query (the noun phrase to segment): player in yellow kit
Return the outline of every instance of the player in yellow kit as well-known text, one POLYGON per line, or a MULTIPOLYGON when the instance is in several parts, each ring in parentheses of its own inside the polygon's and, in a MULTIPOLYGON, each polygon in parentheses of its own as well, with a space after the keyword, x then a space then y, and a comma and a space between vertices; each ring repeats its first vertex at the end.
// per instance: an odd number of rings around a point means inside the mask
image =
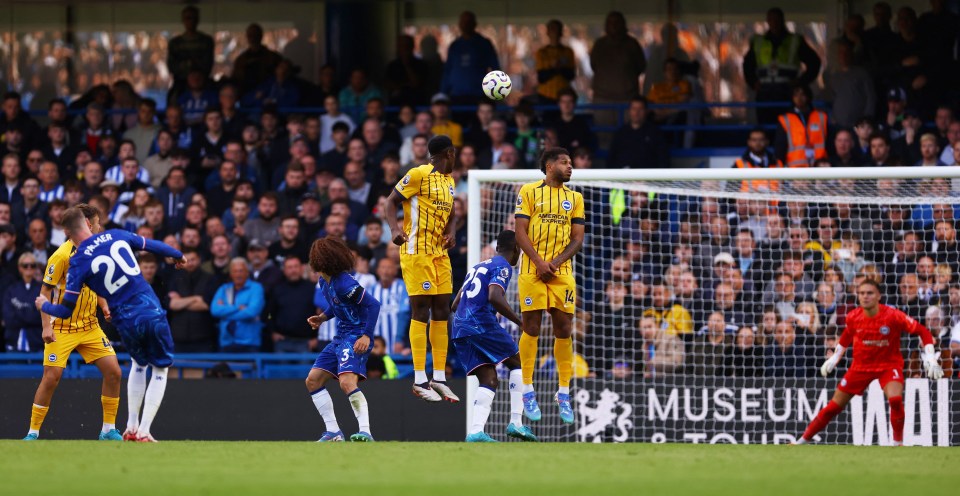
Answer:
MULTIPOLYGON (((84 285, 79 296, 75 310, 69 319, 54 318, 41 313, 44 343, 44 371, 34 399, 29 431, 24 440, 36 440, 69 357, 73 351, 79 352, 86 362, 95 364, 103 376, 101 399, 103 414, 103 422, 99 440, 121 441, 123 437, 115 427, 121 385, 121 372, 116 355, 97 319, 97 307, 101 308, 109 320, 109 308, 105 302, 84 285)), ((71 256, 76 251, 73 243, 67 239, 50 257, 44 273, 41 294, 49 300, 58 303, 62 300, 71 256)), ((101 232, 100 213, 95 207, 81 204, 76 207, 82 210, 92 232, 101 232)))
POLYGON ((393 242, 400 247, 402 275, 409 294, 412 313, 409 334, 415 375, 413 390, 418 397, 433 402, 444 400, 458 402, 458 398, 446 384, 445 370, 448 345, 448 321, 452 290, 452 272, 448 251, 455 243, 454 223, 449 222, 452 213, 455 182, 450 175, 456 160, 456 149, 448 135, 437 135, 428 142, 430 163, 413 168, 399 182, 387 201, 385 216, 390 225, 393 242), (429 325, 429 338, 433 355, 433 379, 428 381, 426 373, 426 358, 428 321, 429 325), (403 207, 403 227, 398 223, 397 208, 403 207))
POLYGON ((522 186, 518 196, 515 214, 517 241, 524 255, 520 263, 518 286, 523 325, 519 346, 524 388, 523 400, 525 415, 532 420, 539 420, 541 415, 533 385, 533 373, 537 357, 537 349, 543 311, 547 310, 551 317, 555 339, 554 354, 558 372, 559 389, 555 397, 562 422, 569 424, 574 422, 569 389, 573 364, 572 323, 576 305, 576 284, 571 260, 582 248, 585 226, 584 201, 582 195, 565 186, 572 174, 572 162, 568 151, 562 148, 552 148, 544 151, 540 160, 540 167, 546 179, 522 186))

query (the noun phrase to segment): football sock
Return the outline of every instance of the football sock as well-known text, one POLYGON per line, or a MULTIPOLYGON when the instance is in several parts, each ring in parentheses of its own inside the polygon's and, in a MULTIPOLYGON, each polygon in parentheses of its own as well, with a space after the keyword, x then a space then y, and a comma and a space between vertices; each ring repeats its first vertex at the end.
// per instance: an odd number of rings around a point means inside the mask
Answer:
POLYGON ((538 337, 532 336, 524 332, 519 339, 519 353, 521 362, 522 374, 522 383, 525 385, 533 385, 533 375, 536 363, 538 343, 538 337))
POLYGON ((902 443, 905 418, 904 408, 902 396, 895 396, 888 399, 890 407, 890 416, 893 433, 893 442, 902 443))
POLYGON ((445 370, 448 351, 448 335, 447 326, 448 324, 446 320, 441 321, 431 320, 429 324, 429 337, 433 358, 433 378, 437 381, 445 381, 445 370))
POLYGON ((566 394, 569 394, 569 389, 572 373, 573 353, 572 338, 556 338, 554 344, 554 355, 556 362, 558 374, 558 382, 561 389, 566 388, 566 394))
POLYGON ((38 434, 50 406, 44 406, 33 404, 32 407, 32 412, 31 416, 29 433, 38 434))
POLYGON ((348 397, 358 423, 358 428, 360 432, 371 434, 368 408, 368 404, 362 391, 358 388, 349 394, 348 397))
POLYGON ((331 398, 329 393, 325 388, 321 388, 310 393, 313 403, 323 419, 325 424, 325 430, 331 432, 336 432, 340 431, 336 418, 331 398))
POLYGON ((490 412, 493 399, 495 395, 494 391, 481 384, 477 391, 473 407, 473 412, 469 434, 475 434, 483 431, 490 412))
POLYGON ((103 413, 103 421, 102 432, 106 433, 115 428, 116 419, 120 398, 118 397, 109 397, 101 395, 101 401, 103 413))
POLYGON ((167 382, 167 377, 168 369, 152 367, 152 377, 146 391, 142 420, 138 429, 138 435, 144 435, 149 434, 152 423, 157 413, 163 398, 167 382))
POLYGON ((530 384, 522 384, 522 394, 525 394, 530 392, 534 392, 534 387, 532 383, 530 384))
POLYGON ((145 395, 147 374, 145 366, 133 361, 131 365, 127 386, 128 398, 128 418, 127 429, 131 431, 136 431, 139 426, 140 410, 145 395))
POLYGON ((427 335, 427 323, 411 319, 409 333, 413 365, 415 373, 415 383, 420 384, 427 382, 425 371, 426 361, 427 335))
POLYGON ((832 400, 830 400, 827 405, 823 408, 811 422, 803 434, 803 439, 808 440, 812 440, 814 436, 818 433, 838 414, 842 411, 842 408, 832 400))
POLYGON ((562 386, 558 387, 558 393, 560 394, 564 394, 569 395, 570 393, 570 389, 569 387, 565 387, 562 386))
POLYGON ((518 427, 522 426, 522 418, 523 404, 522 397, 523 393, 522 376, 522 369, 510 370, 509 378, 510 412, 510 423, 514 424, 518 427))

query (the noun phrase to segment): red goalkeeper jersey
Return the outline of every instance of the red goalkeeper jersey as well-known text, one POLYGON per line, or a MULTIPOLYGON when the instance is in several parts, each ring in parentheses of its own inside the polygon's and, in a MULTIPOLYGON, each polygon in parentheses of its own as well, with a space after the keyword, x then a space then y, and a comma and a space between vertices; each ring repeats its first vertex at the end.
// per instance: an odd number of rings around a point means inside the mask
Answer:
POLYGON ((881 304, 877 314, 872 317, 867 316, 860 306, 846 315, 846 327, 839 340, 839 344, 847 348, 853 345, 853 360, 850 370, 863 371, 880 371, 894 368, 902 371, 904 362, 900 347, 901 335, 905 333, 919 335, 924 345, 933 343, 931 332, 921 324, 897 309, 881 304))

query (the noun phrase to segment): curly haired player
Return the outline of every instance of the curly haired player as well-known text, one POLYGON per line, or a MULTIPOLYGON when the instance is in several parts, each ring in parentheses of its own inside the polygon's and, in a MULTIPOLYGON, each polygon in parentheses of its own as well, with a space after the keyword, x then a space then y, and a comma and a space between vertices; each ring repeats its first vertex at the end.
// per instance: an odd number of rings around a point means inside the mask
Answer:
POLYGON ((330 379, 338 379, 341 389, 348 397, 359 425, 358 432, 349 437, 351 441, 372 442, 367 401, 363 393, 358 386, 359 381, 366 378, 366 365, 372 346, 373 336, 381 305, 372 295, 368 295, 360 284, 350 275, 355 265, 354 257, 349 247, 341 240, 331 237, 315 240, 311 248, 309 259, 310 265, 321 277, 317 285, 326 300, 326 307, 321 307, 321 313, 307 319, 312 328, 316 329, 325 321, 335 317, 337 321, 336 333, 333 339, 320 353, 306 379, 306 386, 318 411, 324 420, 326 429, 319 441, 344 441, 344 436, 338 425, 329 393, 324 386, 330 379))
POLYGON ((855 349, 855 357, 851 366, 841 381, 832 399, 815 417, 796 444, 807 444, 838 414, 842 411, 853 396, 861 394, 873 380, 878 380, 889 403, 894 445, 902 445, 905 416, 902 396, 904 388, 903 375, 903 359, 900 346, 902 332, 919 335, 923 345, 923 365, 928 378, 938 380, 944 376, 933 343, 933 337, 928 329, 899 310, 879 303, 881 291, 878 283, 869 279, 860 283, 857 288, 859 307, 846 315, 846 327, 839 340, 834 354, 821 367, 821 374, 825 377, 833 371, 851 344, 855 349))

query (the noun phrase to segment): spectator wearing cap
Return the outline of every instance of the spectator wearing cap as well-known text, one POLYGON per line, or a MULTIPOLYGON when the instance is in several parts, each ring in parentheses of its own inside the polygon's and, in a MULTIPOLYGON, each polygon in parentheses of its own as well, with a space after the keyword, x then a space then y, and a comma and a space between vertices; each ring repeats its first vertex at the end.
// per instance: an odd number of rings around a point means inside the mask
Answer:
POLYGON ((283 353, 307 353, 316 347, 316 332, 311 329, 306 320, 317 313, 313 303, 313 283, 304 277, 304 268, 302 262, 295 257, 289 257, 283 263, 283 278, 268 292, 267 304, 265 312, 267 329, 272 338, 274 352, 283 353))
POLYGON ((594 134, 586 117, 575 113, 577 94, 571 89, 567 89, 560 92, 558 99, 559 116, 546 125, 556 130, 558 139, 558 146, 571 150, 581 147, 584 147, 592 151, 596 149, 597 143, 596 135, 594 134))
POLYGON ((669 166, 669 153, 664 139, 659 129, 648 117, 647 100, 640 95, 631 100, 628 109, 628 122, 615 132, 610 148, 608 160, 608 166, 616 168, 664 168, 669 166))
POLYGON ((884 133, 893 141, 904 135, 903 121, 904 121, 907 102, 907 93, 903 88, 897 87, 893 87, 888 90, 886 100, 886 112, 884 118, 879 121, 878 130, 884 133))
MULTIPOLYGON (((425 142, 429 140, 433 135, 432 131, 433 123, 433 116, 428 112, 419 112, 415 117, 413 125, 414 129, 414 133, 404 139, 399 151, 400 163, 405 165, 414 162, 418 156, 425 156, 425 142), (414 149, 415 141, 419 135, 424 137, 423 151, 418 155, 414 149)), ((421 162, 416 165, 422 165, 421 162)))
MULTIPOLYGON (((476 15, 470 11, 465 11, 460 14, 458 25, 460 34, 449 46, 441 84, 441 91, 449 95, 458 103, 468 104, 476 102, 482 95, 480 86, 476 83, 482 80, 485 74, 491 71, 500 69, 499 61, 495 50, 490 40, 478 33, 476 15)), ((435 132, 435 134, 448 134, 444 132, 435 132)))
MULTIPOLYGON (((18 270, 19 277, 8 281, 3 291, 2 306, 5 335, 5 347, 8 352, 38 352, 44 350, 44 342, 42 335, 41 316, 34 303, 35 299, 40 295, 41 282, 38 278, 38 262, 32 253, 24 253, 18 257, 18 270)), ((43 271, 43 266, 39 266, 39 270, 43 271)))
POLYGON ((251 353, 260 351, 262 323, 261 316, 265 303, 263 286, 249 278, 250 273, 247 261, 241 258, 233 258, 229 264, 229 281, 218 288, 211 306, 211 315, 219 320, 220 339, 219 337, 220 351, 230 353, 251 353))
POLYGON ((431 112, 433 116, 433 125, 431 129, 433 135, 447 135, 451 140, 454 146, 458 148, 463 145, 463 129, 459 124, 451 120, 450 111, 450 97, 443 93, 436 93, 431 99, 431 112))
POLYGON ((301 202, 301 207, 299 216, 300 220, 300 235, 304 242, 312 244, 312 242, 318 238, 318 233, 324 228, 324 218, 321 214, 321 202, 319 196, 313 192, 309 192, 303 195, 301 202))
POLYGON ((791 88, 792 94, 791 99, 793 106, 791 110, 779 116, 774 146, 776 156, 783 162, 786 167, 811 167, 815 161, 827 158, 826 141, 828 134, 828 119, 826 113, 812 108, 812 93, 808 85, 793 84, 791 88))
POLYGON ((29 222, 35 219, 46 219, 48 212, 48 204, 40 200, 40 183, 37 178, 29 177, 23 181, 20 191, 22 198, 20 201, 11 205, 11 219, 20 234, 26 233, 26 229, 29 222))
POLYGON ((919 160, 914 162, 914 166, 944 166, 946 164, 940 160, 940 152, 936 135, 929 133, 925 133, 919 137, 919 160))
POLYGON ((168 312, 172 335, 178 352, 191 353, 209 353, 215 351, 216 336, 214 332, 215 327, 210 312, 210 305, 218 286, 214 276, 200 269, 201 259, 199 252, 193 248, 184 248, 183 253, 186 260, 184 270, 171 273, 166 285, 169 291, 167 295, 169 302, 168 312))
POLYGON ((872 78, 866 68, 854 64, 854 47, 851 42, 841 39, 835 43, 837 56, 837 66, 824 74, 826 92, 833 105, 832 119, 835 126, 841 127, 852 128, 861 117, 874 115, 876 108, 876 91, 874 87, 872 78))
MULTIPOLYGON (((281 270, 269 257, 268 246, 258 240, 254 240, 247 246, 246 253, 246 258, 250 263, 251 279, 261 284, 264 288, 265 293, 269 294, 272 290, 283 278, 283 274, 281 270)), ((289 257, 295 259, 297 257, 289 257)))
POLYGON ((294 215, 287 215, 281 219, 280 226, 278 230, 280 238, 269 246, 269 257, 276 265, 281 265, 284 259, 290 256, 295 256, 305 263, 308 259, 310 245, 303 241, 299 232, 299 219, 294 215))

